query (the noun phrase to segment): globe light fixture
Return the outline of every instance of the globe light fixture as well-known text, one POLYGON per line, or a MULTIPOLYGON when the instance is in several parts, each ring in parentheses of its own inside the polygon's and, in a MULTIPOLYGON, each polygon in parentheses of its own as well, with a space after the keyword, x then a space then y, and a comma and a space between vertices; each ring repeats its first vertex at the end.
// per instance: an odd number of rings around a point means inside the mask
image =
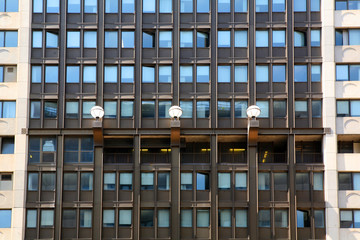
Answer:
POLYGON ((91 108, 90 112, 93 117, 93 118, 98 119, 102 119, 104 115, 104 109, 101 107, 99 106, 95 106, 91 108))
POLYGON ((247 116, 250 118, 255 118, 259 116, 261 112, 260 108, 256 105, 251 105, 253 106, 249 106, 246 111, 247 112, 247 116))
POLYGON ((174 106, 170 107, 168 111, 169 111, 169 114, 172 119, 179 119, 181 116, 183 111, 182 111, 181 107, 177 106, 174 106))

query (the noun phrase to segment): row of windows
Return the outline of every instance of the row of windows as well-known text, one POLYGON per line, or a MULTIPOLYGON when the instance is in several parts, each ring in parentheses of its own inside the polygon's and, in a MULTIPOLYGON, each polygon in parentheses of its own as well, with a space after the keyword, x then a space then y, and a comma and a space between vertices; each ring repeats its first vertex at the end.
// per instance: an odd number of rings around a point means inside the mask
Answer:
MULTIPOLYGON (((168 111, 172 105, 172 101, 168 100, 159 100, 157 104, 155 100, 145 100, 141 102, 141 116, 144 118, 170 118, 168 111), (154 115, 157 111, 157 116, 154 115)), ((247 118, 246 111, 248 104, 247 100, 237 101, 219 100, 217 105, 218 117, 221 118, 230 118, 233 114, 235 118, 247 118)), ((105 101, 104 104, 105 118, 117 118, 119 112, 121 118, 130 118, 134 117, 134 102, 131 100, 124 100, 119 103, 120 110, 118 107, 118 101, 105 101)), ((80 112, 82 112, 82 119, 91 118, 90 109, 97 103, 94 101, 82 101, 82 109, 79 109, 79 101, 66 101, 65 118, 72 119, 76 119, 80 118, 80 112)), ((43 101, 43 118, 48 119, 57 119, 58 106, 56 101, 43 101)), ((196 118, 210 118, 210 100, 198 100, 196 103, 196 118)), ((286 100, 273 100, 273 117, 283 118, 287 116, 287 107, 286 100)), ((307 118, 309 111, 308 101, 304 100, 295 100, 295 116, 298 118, 307 118)), ((182 118, 193 118, 194 112, 194 105, 193 101, 180 101, 180 106, 183 111, 182 118)), ((41 119, 41 101, 34 101, 31 101, 30 119, 41 119)), ((313 118, 321 118, 322 114, 321 100, 311 100, 311 110, 313 118)), ((260 107, 261 111, 259 118, 267 118, 270 116, 269 101, 257 101, 257 105, 260 107)))
POLYGON ((358 0, 336 0, 335 10, 359 10, 360 8, 360 1, 358 0))
POLYGON ((16 31, 0 31, 0 47, 17 47, 18 43, 18 32, 16 31))
POLYGON ((360 29, 337 29, 335 32, 335 45, 339 46, 344 45, 360 45, 360 29))
POLYGON ((348 172, 344 173, 344 172, 338 174, 339 184, 339 190, 360 190, 360 173, 352 172, 348 172))
POLYGON ((18 12, 18 0, 0 0, 0 12, 18 12))
MULTIPOLYGON (((275 65, 256 65, 255 73, 256 77, 256 82, 269 82, 271 78, 273 82, 286 82, 287 74, 286 65, 281 64, 275 65)), ((80 66, 72 65, 66 67, 66 83, 79 83, 82 79, 82 83, 96 83, 97 67, 88 65, 80 66)), ((155 83, 156 81, 160 83, 171 83, 173 78, 172 69, 172 65, 159 65, 158 67, 154 66, 142 66, 142 83, 155 83)), ((220 83, 230 83, 232 78, 236 82, 241 82, 246 83, 248 80, 248 65, 236 65, 233 67, 230 65, 219 65, 217 68, 217 81, 220 83)), ((119 75, 121 83, 134 83, 134 66, 130 65, 122 65, 119 67, 116 65, 108 65, 104 67, 104 83, 115 83, 119 82, 119 75)), ((198 65, 195 67, 191 65, 180 65, 180 83, 192 83, 196 75, 196 83, 210 83, 210 65, 198 65)), ((57 65, 45 65, 45 67, 32 65, 31 83, 41 83, 43 78, 45 83, 57 83, 59 80, 59 69, 57 65), (43 67, 45 71, 43 74, 43 67)), ((308 82, 308 70, 312 82, 321 82, 321 65, 294 65, 294 82, 308 82)), ((354 78, 360 75, 360 65, 355 65, 350 67, 350 76, 354 78)), ((340 71, 348 65, 337 65, 337 76, 346 77, 340 71)))
POLYGON ((340 210, 340 227, 343 228, 360 228, 360 210, 340 210))
POLYGON ((353 64, 349 65, 336 65, 336 81, 360 81, 360 65, 356 65, 353 64))
MULTIPOLYGON (((172 13, 173 9, 172 0, 143 0, 142 7, 144 13, 156 13, 157 11, 160 13, 172 13)), ((247 0, 218 0, 218 12, 223 13, 230 12, 233 7, 235 12, 247 12, 248 5, 247 0)), ((121 13, 135 13, 135 0, 121 0, 121 13)), ((105 13, 117 13, 119 10, 119 0, 105 0, 105 13)), ((83 0, 83 9, 84 13, 97 13, 97 1, 93 0, 83 0)), ((67 9, 67 13, 81 13, 81 0, 68 0, 67 9)), ((196 11, 199 13, 208 13, 210 10, 210 0, 196 0, 196 11)), ((46 13, 59 13, 60 9, 59 0, 46 0, 46 13)), ((189 13, 193 12, 194 5, 193 0, 180 0, 180 13, 189 13)), ((272 0, 272 12, 285 12, 286 8, 285 0, 272 0)), ((308 8, 306 0, 294 0, 294 12, 306 12, 307 8, 308 8)), ((268 12, 269 6, 269 0, 256 0, 256 12, 268 12)), ((44 4, 43 0, 33 0, 33 13, 42 13, 44 4)), ((311 0, 310 9, 312 11, 320 11, 320 0, 311 0)))
POLYGON ((348 116, 356 117, 360 117, 360 100, 337 100, 337 117, 350 117, 348 116))

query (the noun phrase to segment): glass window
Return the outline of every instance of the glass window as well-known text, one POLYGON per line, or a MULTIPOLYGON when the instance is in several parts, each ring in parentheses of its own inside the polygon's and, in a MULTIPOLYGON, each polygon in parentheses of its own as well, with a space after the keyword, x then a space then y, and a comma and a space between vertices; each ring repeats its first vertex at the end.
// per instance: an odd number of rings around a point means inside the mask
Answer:
POLYGON ((42 185, 41 190, 44 191, 55 191, 55 173, 43 173, 42 176, 42 185))
POLYGON ((265 227, 270 228, 270 210, 259 210, 258 216, 259 226, 260 227, 265 227))
POLYGON ((38 177, 38 173, 29 173, 28 176, 28 191, 38 191, 38 185, 39 181, 38 177))
POLYGON ((45 66, 45 83, 58 83, 58 66, 45 66))
POLYGON ((225 190, 230 190, 231 186, 231 174, 229 173, 218 173, 218 189, 225 190))
POLYGON ((39 119, 40 117, 41 112, 40 108, 41 104, 40 101, 31 101, 30 114, 30 118, 35 119, 39 119))
POLYGON ((67 3, 68 8, 68 10, 67 8, 68 13, 80 13, 80 0, 68 0, 68 5, 67 3))
POLYGON ((162 83, 171 83, 172 81, 172 67, 170 66, 159 66, 159 82, 162 83))
POLYGON ((241 172, 243 173, 235 173, 235 189, 238 190, 246 190, 247 188, 247 176, 246 172, 241 172))
POLYGON ((308 117, 307 105, 307 101, 295 101, 295 117, 298 118, 304 118, 308 117))
POLYGON ((220 209, 219 212, 219 227, 231 227, 231 209, 220 209))
POLYGON ((43 0, 33 0, 33 13, 42 13, 43 11, 43 0))
POLYGON ((172 32, 170 31, 160 31, 159 34, 159 47, 162 48, 171 48, 172 46, 172 32))
POLYGON ((306 46, 306 37, 304 32, 294 31, 294 46, 297 47, 302 47, 306 46))
POLYGON ((348 30, 349 38, 349 45, 360 45, 360 29, 350 29, 348 30))
POLYGON ((114 31, 105 31, 105 48, 117 48, 118 46, 118 32, 114 31))
POLYGON ((288 226, 288 211, 286 210, 275 210, 275 227, 280 228, 287 228, 288 226))
POLYGON ((180 83, 192 83, 193 81, 193 67, 191 66, 180 66, 180 83))
POLYGON ((84 12, 87 13, 96 13, 97 11, 97 0, 84 0, 84 12))
POLYGON ((133 116, 133 109, 134 109, 133 105, 133 101, 121 101, 121 118, 132 118, 133 116))
POLYGON ((141 209, 140 212, 140 226, 145 227, 153 227, 154 225, 154 210, 146 209, 141 209))
POLYGON ((119 226, 126 227, 131 226, 132 224, 132 210, 130 209, 123 209, 119 210, 119 226))
POLYGON ((0 12, 18 12, 18 0, 0 0, 0 12))
POLYGON ((197 227, 209 227, 210 223, 210 214, 208 209, 197 209, 197 227))
POLYGON ((155 40, 155 34, 152 32, 143 32, 143 48, 153 48, 155 47, 155 43, 154 38, 155 40))
POLYGON ((268 118, 269 116, 269 102, 267 101, 257 101, 257 107, 258 105, 261 111, 260 116, 259 114, 259 118, 268 118))
POLYGON ((156 5, 155 0, 145 0, 145 1, 143 0, 143 13, 155 13, 156 5))
POLYGON ((192 118, 193 110, 193 102, 191 101, 180 101, 180 107, 182 108, 183 112, 181 118, 192 118))
POLYGON ((247 101, 245 100, 243 101, 235 101, 235 118, 247 118, 247 114, 246 112, 248 105, 247 101))
POLYGON ((193 32, 191 31, 180 31, 180 48, 192 48, 193 46, 193 32))
POLYGON ((286 66, 284 65, 273 65, 273 72, 272 81, 275 82, 286 82, 286 66))
POLYGON ((335 45, 338 46, 343 45, 343 31, 341 30, 336 30, 335 33, 335 45))
POLYGON ((95 106, 95 102, 93 101, 84 101, 83 104, 83 110, 82 117, 85 118, 92 118, 90 111, 91 111, 91 108, 95 106))
POLYGON ((305 210, 297 210, 297 228, 301 228, 310 227, 310 221, 309 212, 305 210))
POLYGON ((14 137, 3 137, 1 141, 1 154, 14 154, 14 137))
POLYGON ((80 228, 91 228, 92 226, 92 210, 90 209, 80 209, 80 228))
POLYGON ((305 0, 295 0, 293 1, 294 7, 294 12, 306 12, 306 7, 307 1, 305 0))
POLYGON ((68 31, 67 34, 67 48, 80 48, 80 32, 78 31, 68 31))
POLYGON ((337 117, 345 117, 350 116, 349 101, 337 101, 337 117))
POLYGON ((104 101, 104 109, 105 113, 104 118, 111 118, 115 119, 117 116, 117 101, 104 101))
POLYGON ((118 70, 117 66, 105 66, 104 69, 104 83, 116 83, 117 81, 118 75, 117 77, 118 70))
POLYGON ((76 210, 65 210, 64 208, 62 218, 62 227, 65 228, 75 228, 76 226, 76 210))
POLYGON ((231 116, 231 102, 229 101, 218 101, 218 117, 221 118, 230 118, 231 116))
POLYGON ((285 47, 286 37, 285 30, 273 30, 273 47, 285 47))
POLYGON ((134 81, 134 66, 121 66, 121 83, 133 83, 134 81))
POLYGON ((238 30, 240 31, 235 31, 235 47, 247 47, 248 43, 248 37, 247 30, 238 30))
POLYGON ((192 190, 192 173, 181 173, 181 190, 192 190))
POLYGON ((209 190, 209 174, 205 173, 197 173, 197 190, 209 190))
POLYGON ((311 68, 311 81, 314 82, 320 82, 321 80, 321 66, 319 65, 312 65, 311 68))
POLYGON ((278 101, 273 101, 273 105, 274 109, 273 108, 274 114, 273 113, 274 117, 275 118, 282 118, 286 117, 287 113, 287 109, 286 102, 285 100, 276 100, 278 101))
POLYGON ((353 212, 350 210, 343 210, 341 211, 340 212, 340 227, 343 228, 353 228, 353 212))
POLYGON ((248 79, 248 69, 247 65, 242 65, 238 66, 235 66, 235 82, 244 82, 246 83, 248 79))
POLYGON ((241 210, 236 210, 235 213, 235 223, 236 227, 246 228, 247 226, 247 210, 243 209, 241 210))
POLYGON ((119 189, 122 190, 132 190, 132 173, 120 173, 119 180, 119 189))
POLYGON ((57 48, 58 46, 58 33, 56 32, 48 32, 50 31, 46 32, 46 48, 57 48))
MULTIPOLYGON (((313 190, 319 191, 323 191, 323 173, 321 172, 317 172, 313 174, 313 182, 314 180, 313 190)), ((359 176, 360 177, 360 173, 359 176)), ((358 179, 360 180, 360 178, 358 179)))
POLYGON ((170 188, 170 174, 168 173, 158 173, 158 190, 169 190, 170 188))
POLYGON ((93 189, 93 173, 81 173, 81 190, 84 191, 92 191, 93 189))
POLYGON ((307 82, 307 65, 295 65, 294 68, 294 81, 297 82, 307 82))
POLYGON ((269 66, 265 65, 257 65, 256 68, 256 82, 268 82, 269 80, 269 66))
POLYGON ((320 11, 320 0, 311 0, 310 3, 311 7, 310 5, 310 10, 314 12, 316 12, 320 11))
POLYGON ((57 102, 47 101, 45 101, 44 104, 44 118, 46 119, 57 118, 57 102))
POLYGON ((272 11, 275 12, 285 12, 285 0, 273 0, 272 11))
POLYGON ((121 35, 122 39, 121 47, 124 48, 134 48, 134 31, 122 31, 121 35))
POLYGON ((46 12, 49 13, 59 13, 59 4, 60 6, 59 0, 47 0, 46 3, 47 1, 46 5, 47 7, 46 12))
POLYGON ((85 31, 84 34, 84 48, 96 48, 97 46, 97 32, 93 31, 85 31))
POLYGON ((96 83, 96 66, 84 66, 83 69, 83 83, 96 83))
POLYGON ((159 209, 158 212, 158 227, 169 227, 169 221, 170 213, 168 209, 159 209))
POLYGON ((48 210, 42 209, 41 212, 41 217, 40 226, 43 227, 53 227, 54 225, 54 210, 48 210))
POLYGON ((270 190, 270 173, 266 172, 260 172, 258 175, 258 189, 261 190, 270 190))
POLYGON ((142 101, 142 117, 145 118, 154 118, 155 116, 155 102, 153 101, 142 101))
POLYGON ((118 11, 118 2, 120 1, 116 0, 105 0, 105 13, 117 13, 118 11))
POLYGON ((169 114, 169 110, 172 105, 172 102, 170 101, 159 101, 159 116, 157 117, 162 118, 170 118, 169 114))
POLYGON ((122 13, 134 13, 135 11, 135 4, 134 0, 122 0, 122 13))
POLYGON ((32 72, 31 79, 32 83, 41 83, 41 80, 42 70, 41 66, 32 66, 32 72))
POLYGON ((154 83, 155 81, 155 67, 151 67, 143 66, 142 69, 142 83, 154 83))
POLYGON ((221 83, 225 83, 225 82, 229 83, 231 78, 231 67, 229 66, 218 66, 218 82, 221 83))
POLYGON ((313 100, 312 103, 312 117, 315 118, 321 118, 322 114, 322 107, 321 100, 313 100))
POLYGON ((172 0, 159 0, 160 6, 160 13, 171 13, 172 11, 172 0))
POLYGON ((37 224, 37 210, 27 210, 26 223, 26 227, 29 228, 36 228, 37 224))
POLYGON ((350 81, 360 81, 360 65, 349 65, 350 79, 350 81))
POLYGON ((15 118, 16 116, 16 102, 14 101, 0 101, 0 118, 15 118))
POLYGON ((69 83, 79 83, 80 75, 80 67, 78 66, 67 66, 66 69, 66 82, 69 83))
POLYGON ((113 210, 103 210, 103 227, 114 227, 115 223, 115 211, 113 210))
POLYGON ((141 173, 141 190, 153 190, 154 188, 154 173, 151 173, 147 172, 145 173, 141 173))
POLYGON ((268 0, 256 0, 256 12, 267 12, 268 10, 268 0))
POLYGON ((189 13, 193 12, 193 1, 191 0, 181 0, 180 3, 180 12, 183 13, 189 13))
POLYGON ((296 190, 306 191, 310 189, 309 174, 307 173, 296 173, 296 190))
POLYGON ((193 217, 192 214, 192 210, 190 209, 182 209, 181 212, 181 227, 192 227, 192 221, 193 217))
POLYGON ((320 46, 320 30, 311 30, 311 45, 312 47, 316 47, 320 46))
POLYGON ((17 31, 0 31, 0 47, 17 47, 18 39, 18 35, 17 31))
POLYGON ((230 31, 218 31, 218 47, 230 47, 230 40, 231 38, 230 31))
POLYGON ((208 13, 210 8, 209 0, 197 0, 197 12, 200 13, 208 13))
POLYGON ((209 110, 210 112, 209 104, 210 106, 209 101, 197 101, 197 118, 209 118, 209 110))
POLYGON ((325 217, 324 210, 314 210, 314 222, 315 228, 324 228, 325 226, 325 217))
POLYGON ((209 66, 197 66, 197 78, 196 82, 201 83, 208 83, 210 80, 210 70, 209 66))
POLYGON ((235 0, 235 12, 247 12, 247 0, 235 0))
POLYGON ((115 190, 115 184, 116 174, 114 173, 104 173, 104 190, 115 190))
POLYGON ((202 48, 209 47, 209 33, 207 32, 199 32, 198 30, 197 35, 197 46, 198 48, 202 48))
POLYGON ((42 48, 42 31, 33 31, 32 38, 32 47, 35 48, 42 48))
POLYGON ((218 0, 218 12, 230 12, 230 0, 218 0))
POLYGON ((350 102, 350 108, 351 116, 355 117, 359 117, 360 115, 360 101, 358 100, 353 100, 351 101, 350 102))
POLYGON ((256 47, 268 47, 268 31, 266 30, 256 30, 256 47))
POLYGON ((12 174, 10 173, 3 173, 1 174, 0 175, 0 191, 11 191, 13 188, 12 174))
POLYGON ((349 0, 348 5, 348 9, 351 10, 359 10, 360 8, 360 4, 359 0, 349 0))
POLYGON ((64 173, 64 180, 63 185, 64 183, 63 189, 67 191, 76 191, 77 189, 77 173, 64 173))
POLYGON ((274 189, 277 191, 287 191, 288 189, 288 182, 287 173, 274 173, 274 189))

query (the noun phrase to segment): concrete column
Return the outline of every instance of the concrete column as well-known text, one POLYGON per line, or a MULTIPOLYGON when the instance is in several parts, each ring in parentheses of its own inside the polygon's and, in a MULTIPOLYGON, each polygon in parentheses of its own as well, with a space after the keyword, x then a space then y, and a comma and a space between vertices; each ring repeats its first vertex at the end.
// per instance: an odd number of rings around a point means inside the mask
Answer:
POLYGON ((93 239, 101 239, 102 231, 102 197, 103 193, 102 189, 103 185, 103 147, 101 146, 95 146, 94 151, 94 188, 93 195, 94 193, 93 208, 93 239))

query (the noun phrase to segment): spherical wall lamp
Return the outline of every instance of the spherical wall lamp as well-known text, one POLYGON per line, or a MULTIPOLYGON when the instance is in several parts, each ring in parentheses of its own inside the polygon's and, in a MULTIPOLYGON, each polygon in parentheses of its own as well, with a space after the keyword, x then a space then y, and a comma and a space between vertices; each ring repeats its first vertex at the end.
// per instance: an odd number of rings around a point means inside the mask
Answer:
POLYGON ((259 116, 261 112, 260 108, 256 105, 251 105, 253 106, 249 106, 246 111, 247 112, 247 116, 250 118, 255 118, 259 116))
POLYGON ((170 107, 168 111, 169 111, 169 114, 172 119, 179 119, 181 116, 183 112, 181 108, 182 107, 177 106, 174 106, 170 107))
POLYGON ((104 109, 102 107, 98 106, 95 106, 91 108, 90 112, 93 118, 98 119, 102 119, 104 115, 104 109))

